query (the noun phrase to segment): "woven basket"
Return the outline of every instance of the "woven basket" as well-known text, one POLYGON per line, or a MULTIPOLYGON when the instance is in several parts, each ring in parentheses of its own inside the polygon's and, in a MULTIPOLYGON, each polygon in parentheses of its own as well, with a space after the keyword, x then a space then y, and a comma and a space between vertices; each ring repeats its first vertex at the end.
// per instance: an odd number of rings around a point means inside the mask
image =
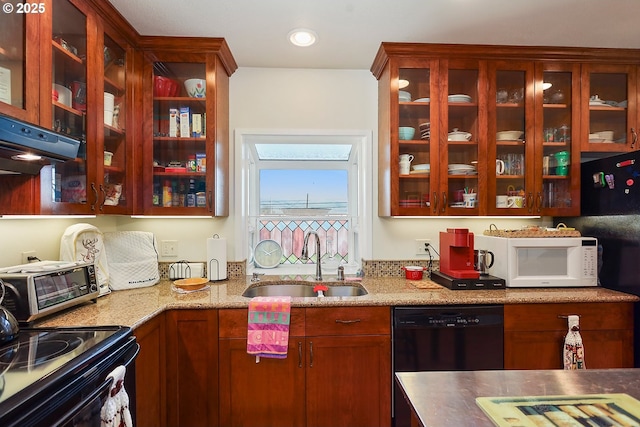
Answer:
POLYGON ((483 234, 489 236, 500 237, 523 238, 538 237, 542 238, 565 237, 580 237, 581 233, 577 230, 568 227, 561 223, 555 229, 551 230, 544 227, 529 227, 524 229, 508 230, 500 230, 493 224, 491 224, 489 230, 485 230, 483 234))

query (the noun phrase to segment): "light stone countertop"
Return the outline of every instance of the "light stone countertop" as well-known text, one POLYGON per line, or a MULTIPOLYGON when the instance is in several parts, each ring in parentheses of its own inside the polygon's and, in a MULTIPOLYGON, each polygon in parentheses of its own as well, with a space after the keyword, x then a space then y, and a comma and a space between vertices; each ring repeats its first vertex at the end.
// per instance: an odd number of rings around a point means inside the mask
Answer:
MULTIPOLYGON (((412 281, 396 277, 366 277, 360 282, 369 294, 356 297, 292 298, 292 307, 371 306, 441 305, 476 304, 564 303, 589 302, 636 302, 640 297, 598 287, 592 288, 501 289, 497 290, 450 290, 428 280, 412 281)), ((208 289, 186 294, 181 294, 173 290, 171 281, 165 280, 153 286, 138 289, 115 291, 98 299, 96 303, 91 302, 43 319, 35 325, 41 327, 95 326, 104 325, 121 325, 136 328, 165 310, 180 309, 247 308, 250 298, 240 296, 245 289, 253 284, 248 278, 212 282, 208 289)), ((263 284, 280 279, 280 276, 262 276, 259 283, 263 284)))
MULTIPOLYGON (((419 422, 421 427, 491 427, 495 425, 476 403, 477 397, 514 397, 596 395, 600 394, 625 393, 636 399, 640 399, 640 369, 617 369, 595 370, 516 370, 441 372, 403 372, 395 374, 396 379, 419 422)), ((576 420, 566 424, 535 423, 531 421, 517 422, 509 417, 510 425, 582 425, 576 420)), ((603 423, 599 422, 591 425, 638 425, 634 424, 603 423)), ((500 420, 504 426, 507 421, 500 420)))

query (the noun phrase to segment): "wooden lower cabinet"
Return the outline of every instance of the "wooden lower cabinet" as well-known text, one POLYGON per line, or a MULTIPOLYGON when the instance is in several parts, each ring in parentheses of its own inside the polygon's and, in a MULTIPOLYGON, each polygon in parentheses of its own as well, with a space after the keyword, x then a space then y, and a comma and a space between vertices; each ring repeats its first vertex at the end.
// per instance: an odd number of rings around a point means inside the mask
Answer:
POLYGON ((332 307, 328 308, 292 308, 291 316, 288 357, 284 359, 262 359, 256 364, 255 357, 246 354, 246 331, 247 309, 219 310, 220 337, 219 356, 220 388, 220 426, 293 426, 333 427, 362 425, 371 426, 389 426, 391 422, 391 366, 390 307, 332 307))
POLYGON ((585 364, 588 369, 621 368, 632 368, 634 363, 633 342, 633 303, 564 303, 560 304, 513 304, 504 306, 505 335, 504 339, 505 351, 505 369, 563 369, 562 353, 564 341, 568 328, 567 315, 580 315, 580 331, 585 351, 585 364))
POLYGON ((134 424, 139 427, 166 427, 165 382, 164 370, 165 362, 165 316, 163 312, 134 330, 134 334, 140 347, 140 351, 136 359, 136 408, 135 412, 136 418, 134 424))
POLYGON ((167 389, 166 400, 167 426, 211 427, 218 426, 218 371, 217 367, 218 353, 218 323, 217 310, 205 309, 203 310, 172 310, 167 313, 166 356, 167 389))

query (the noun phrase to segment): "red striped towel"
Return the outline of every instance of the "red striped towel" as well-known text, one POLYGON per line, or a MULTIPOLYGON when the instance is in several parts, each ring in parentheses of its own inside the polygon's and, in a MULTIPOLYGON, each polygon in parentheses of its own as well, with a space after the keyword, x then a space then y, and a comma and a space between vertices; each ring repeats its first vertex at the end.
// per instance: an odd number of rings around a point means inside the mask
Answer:
POLYGON ((259 362, 259 357, 276 358, 282 359, 287 357, 290 316, 291 297, 286 296, 282 297, 255 297, 249 302, 248 317, 247 353, 256 356, 259 362))

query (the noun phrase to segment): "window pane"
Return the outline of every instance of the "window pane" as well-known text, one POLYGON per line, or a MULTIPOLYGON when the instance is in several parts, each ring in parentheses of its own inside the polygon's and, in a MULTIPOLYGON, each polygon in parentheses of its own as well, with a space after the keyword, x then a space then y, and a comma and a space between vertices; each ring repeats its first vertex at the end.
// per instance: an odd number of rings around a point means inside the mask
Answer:
POLYGON ((290 215, 299 215, 306 216, 310 215, 343 214, 348 214, 348 174, 346 170, 323 170, 279 169, 261 169, 260 174, 260 215, 267 215, 281 214, 290 215))

